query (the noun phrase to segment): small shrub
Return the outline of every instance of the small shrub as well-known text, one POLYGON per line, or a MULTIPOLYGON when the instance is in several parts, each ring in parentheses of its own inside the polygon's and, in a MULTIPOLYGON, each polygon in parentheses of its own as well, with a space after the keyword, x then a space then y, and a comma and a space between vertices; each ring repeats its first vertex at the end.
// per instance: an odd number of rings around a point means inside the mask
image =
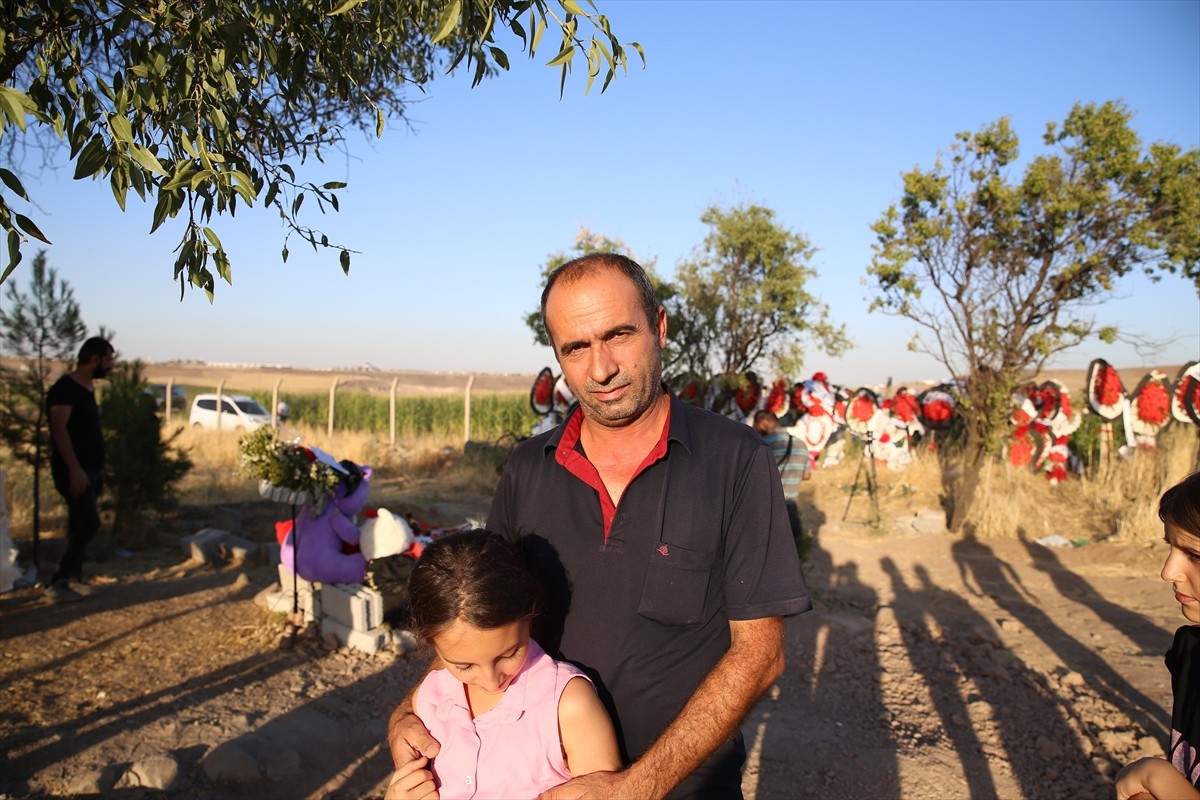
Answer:
POLYGON ((116 541, 128 547, 141 547, 151 542, 152 530, 141 518, 145 511, 165 511, 177 503, 177 485, 192 467, 192 461, 176 447, 177 432, 164 435, 153 397, 148 393, 140 362, 118 364, 111 374, 103 395, 101 418, 105 436, 105 489, 112 499, 114 513, 113 534, 116 541))

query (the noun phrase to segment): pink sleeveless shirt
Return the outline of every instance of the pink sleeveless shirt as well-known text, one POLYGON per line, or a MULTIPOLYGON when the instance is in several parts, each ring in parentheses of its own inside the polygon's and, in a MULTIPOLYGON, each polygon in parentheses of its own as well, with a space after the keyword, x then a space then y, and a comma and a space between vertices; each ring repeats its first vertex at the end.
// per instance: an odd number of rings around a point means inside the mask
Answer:
POLYGON ((433 771, 441 800, 532 800, 541 792, 572 778, 564 762, 558 728, 558 702, 567 683, 576 676, 587 677, 571 664, 553 661, 531 638, 526 662, 496 707, 472 719, 463 684, 444 669, 432 671, 419 686, 414 710, 442 747, 433 761, 433 771))

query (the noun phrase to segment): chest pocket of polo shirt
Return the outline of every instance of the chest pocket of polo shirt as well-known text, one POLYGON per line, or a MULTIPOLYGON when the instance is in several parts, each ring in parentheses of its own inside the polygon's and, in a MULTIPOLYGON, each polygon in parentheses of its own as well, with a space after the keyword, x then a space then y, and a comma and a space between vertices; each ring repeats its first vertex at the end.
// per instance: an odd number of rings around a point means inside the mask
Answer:
POLYGON ((638 610, 640 616, 668 625, 691 625, 707 619, 707 603, 714 553, 686 549, 677 545, 661 542, 656 549, 651 549, 638 610))

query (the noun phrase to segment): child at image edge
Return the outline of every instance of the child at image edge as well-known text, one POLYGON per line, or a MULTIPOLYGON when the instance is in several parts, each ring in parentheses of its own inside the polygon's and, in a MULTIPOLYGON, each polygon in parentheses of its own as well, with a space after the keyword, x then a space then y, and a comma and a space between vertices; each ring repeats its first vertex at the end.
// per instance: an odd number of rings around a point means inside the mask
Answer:
POLYGON ((442 536, 425 548, 410 578, 411 628, 418 640, 432 646, 442 667, 429 672, 413 694, 413 709, 442 747, 432 761, 423 757, 406 763, 394 772, 385 800, 414 800, 428 797, 532 800, 541 792, 588 772, 621 769, 614 727, 590 680, 576 666, 551 659, 530 636, 531 621, 538 609, 540 587, 503 538, 481 529, 442 536))
POLYGON ((1171 674, 1173 697, 1171 741, 1167 759, 1143 758, 1126 766, 1116 777, 1116 800, 1181 800, 1200 797, 1200 754, 1196 751, 1200 744, 1200 623, 1200 584, 1200 472, 1196 472, 1165 492, 1160 500, 1159 510, 1170 551, 1161 573, 1161 579, 1171 583, 1184 616, 1191 624, 1180 627, 1166 656, 1166 664, 1171 674))

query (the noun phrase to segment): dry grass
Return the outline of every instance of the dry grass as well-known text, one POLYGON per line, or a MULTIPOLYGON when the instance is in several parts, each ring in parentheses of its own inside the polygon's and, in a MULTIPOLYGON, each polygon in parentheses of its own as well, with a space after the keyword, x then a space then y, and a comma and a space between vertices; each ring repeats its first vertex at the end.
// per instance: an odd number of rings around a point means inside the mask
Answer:
MULTIPOLYGON (((1057 533, 1071 540, 1153 542, 1162 535, 1155 508, 1161 492, 1200 465, 1197 428, 1172 425, 1160 438, 1157 452, 1137 451, 1130 460, 1117 459, 1087 477, 1073 476, 1065 483, 1052 487, 1043 475, 997 462, 985 468, 969 523, 980 538, 1017 537, 1039 538, 1057 533)), ((404 492, 433 501, 465 495, 490 496, 507 453, 503 448, 473 444, 464 451, 459 442, 430 437, 391 445, 376 435, 338 431, 330 438, 324 430, 289 426, 284 432, 337 457, 374 467, 377 502, 384 502, 404 492)), ((177 440, 195 464, 180 486, 181 502, 190 505, 253 501, 259 497, 254 482, 237 473, 237 435, 184 429, 177 440)), ((908 468, 893 472, 878 464, 876 471, 882 532, 892 531, 900 520, 923 511, 943 509, 943 470, 934 454, 922 451, 908 468)), ((807 489, 813 512, 823 514, 823 522, 867 523, 871 510, 858 450, 851 449, 840 466, 819 469, 807 489), (857 479, 860 493, 851 501, 848 496, 857 479)), ((28 470, 6 458, 9 467, 5 486, 13 538, 28 538, 32 519, 32 481, 28 470)), ((65 511, 45 472, 42 483, 42 528, 50 532, 65 526, 65 511)))
MULTIPOLYGON (((1200 466, 1200 446, 1195 426, 1172 425, 1160 436, 1157 451, 1135 451, 1130 459, 1116 458, 1090 476, 1072 476, 1062 484, 1052 486, 1043 474, 997 462, 985 466, 976 499, 967 523, 979 538, 1043 537, 1054 533, 1073 540, 1133 542, 1155 542, 1163 535, 1157 515, 1157 501, 1163 491, 1200 466)), ((882 531, 892 530, 897 520, 922 510, 943 508, 944 492, 942 467, 932 453, 922 452, 908 468, 891 472, 880 464, 876 470, 882 531)), ((814 503, 837 512, 838 521, 849 504, 848 521, 868 522, 870 514, 864 476, 858 473, 860 455, 854 451, 837 467, 817 471, 814 482, 814 503), (852 502, 847 498, 858 477, 859 494, 852 502)))
MULTIPOLYGON (((387 440, 366 432, 337 431, 330 437, 326 430, 305 426, 288 426, 283 429, 284 437, 323 450, 339 460, 349 460, 358 464, 371 466, 375 474, 374 480, 381 483, 441 473, 454 464, 460 451, 448 441, 429 436, 391 445, 387 440)), ((237 434, 182 428, 177 443, 194 462, 193 469, 180 486, 183 503, 199 504, 254 499, 257 495, 257 486, 237 471, 238 457, 237 434)))

